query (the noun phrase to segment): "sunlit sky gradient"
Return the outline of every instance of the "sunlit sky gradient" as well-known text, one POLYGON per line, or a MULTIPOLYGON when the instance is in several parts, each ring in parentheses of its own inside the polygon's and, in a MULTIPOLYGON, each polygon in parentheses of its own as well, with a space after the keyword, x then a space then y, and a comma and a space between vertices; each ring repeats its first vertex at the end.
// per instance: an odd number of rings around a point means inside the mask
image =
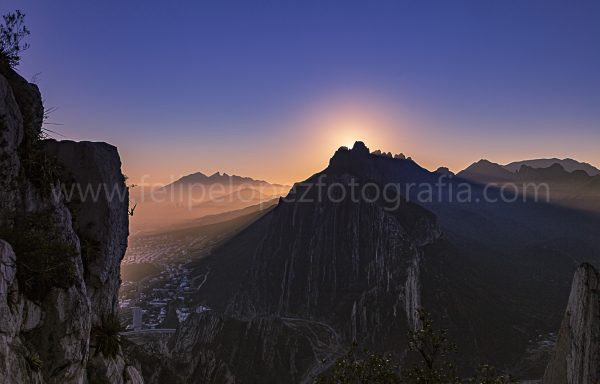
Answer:
POLYGON ((600 2, 594 1, 346 1, 131 1, 50 1, 2 0, 0 11, 24 9, 32 34, 19 71, 29 79, 36 75, 48 107, 58 107, 50 120, 64 125, 51 127, 69 139, 107 141, 119 147, 126 173, 135 181, 148 174, 147 182, 166 182, 173 176, 196 172, 222 171, 285 183, 300 180, 323 168, 336 148, 362 138, 371 149, 405 153, 432 170, 443 164, 456 171, 481 158, 503 163, 533 157, 573 157, 600 167, 600 2))

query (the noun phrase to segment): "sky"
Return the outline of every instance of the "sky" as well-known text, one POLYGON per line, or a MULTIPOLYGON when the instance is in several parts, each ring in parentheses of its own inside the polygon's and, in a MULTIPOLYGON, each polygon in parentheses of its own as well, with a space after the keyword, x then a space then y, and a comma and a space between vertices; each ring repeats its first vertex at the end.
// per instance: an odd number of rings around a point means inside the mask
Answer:
POLYGON ((362 139, 370 148, 410 155, 421 165, 432 170, 442 165, 457 171, 482 158, 501 163, 537 157, 571 157, 600 167, 600 1, 481 1, 158 1, 142 0, 64 1, 1 0, 0 12, 23 9, 31 35, 18 72, 40 86, 46 106, 56 108, 49 120, 56 139, 105 141, 119 147, 125 173, 137 183, 163 183, 193 172, 226 172, 282 183, 302 180, 325 167, 336 148, 362 139))

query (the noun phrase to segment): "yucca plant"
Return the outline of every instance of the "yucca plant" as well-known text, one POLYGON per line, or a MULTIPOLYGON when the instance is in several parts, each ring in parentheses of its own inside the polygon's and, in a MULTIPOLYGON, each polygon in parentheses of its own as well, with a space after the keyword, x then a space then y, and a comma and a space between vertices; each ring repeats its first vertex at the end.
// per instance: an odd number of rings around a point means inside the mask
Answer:
POLYGON ((93 328, 92 333, 95 340, 95 346, 96 350, 95 354, 102 353, 103 356, 109 358, 115 358, 119 352, 121 345, 120 333, 124 331, 125 327, 120 322, 118 318, 115 314, 111 314, 102 318, 101 324, 93 328))

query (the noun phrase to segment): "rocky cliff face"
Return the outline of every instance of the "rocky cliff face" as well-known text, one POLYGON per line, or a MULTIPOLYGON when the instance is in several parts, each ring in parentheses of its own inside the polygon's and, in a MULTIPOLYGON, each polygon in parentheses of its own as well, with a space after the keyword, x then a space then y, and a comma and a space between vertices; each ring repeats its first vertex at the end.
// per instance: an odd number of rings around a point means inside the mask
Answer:
MULTIPOLYGON (((197 291, 197 305, 210 307, 210 311, 194 315, 183 324, 169 343, 164 361, 171 382, 217 383, 230 382, 293 383, 310 382, 355 341, 372 350, 393 352, 401 358, 406 354, 408 332, 417 325, 416 310, 422 306, 421 268, 423 258, 441 256, 433 247, 443 240, 434 215, 417 205, 406 202, 400 195, 390 196, 389 201, 367 188, 363 197, 360 190, 371 182, 368 172, 331 168, 299 185, 271 211, 196 267, 197 283, 205 281, 197 291)), ((143 369, 148 382, 161 382, 149 369, 143 369)), ((360 157, 364 153, 358 149, 353 155, 360 157)))
POLYGON ((543 384, 594 384, 600 381, 600 372, 600 275, 596 269, 589 264, 583 264, 576 270, 566 312, 560 330, 554 353, 544 375, 543 384))
POLYGON ((130 344, 127 348, 127 355, 139 365, 147 383, 217 383, 221 384, 250 383, 278 384, 285 383, 312 382, 311 375, 317 373, 322 364, 315 365, 315 360, 325 359, 335 352, 342 353, 338 346, 341 341, 330 326, 308 320, 283 318, 277 316, 261 317, 244 320, 231 317, 212 311, 208 311, 201 314, 193 314, 170 341, 158 336, 147 336, 138 342, 140 345, 130 344))
POLYGON ((44 111, 39 90, 10 69, 0 68, 0 218, 0 349, 0 383, 139 383, 141 379, 136 370, 127 366, 119 349, 109 354, 101 346, 106 336, 106 322, 116 315, 120 263, 125 251, 128 233, 127 190, 120 169, 120 161, 116 148, 102 143, 59 142, 43 140, 42 125, 44 111), (95 196, 69 195, 69 189, 60 186, 106 189, 120 196, 112 196, 102 191, 95 196))

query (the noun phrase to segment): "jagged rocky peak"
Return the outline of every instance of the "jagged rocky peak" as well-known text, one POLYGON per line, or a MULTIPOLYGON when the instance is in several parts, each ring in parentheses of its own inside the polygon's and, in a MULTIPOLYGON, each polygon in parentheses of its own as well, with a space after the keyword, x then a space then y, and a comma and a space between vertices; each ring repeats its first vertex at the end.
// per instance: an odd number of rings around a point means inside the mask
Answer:
POLYGON ((600 333, 600 274, 592 265, 584 263, 577 270, 574 277, 566 311, 561 326, 554 352, 545 372, 543 384, 597 384, 600 379, 600 333))
POLYGON ((351 149, 345 146, 341 146, 334 154, 332 158, 333 159, 337 157, 349 157, 347 156, 356 157, 364 157, 370 154, 369 148, 365 144, 364 142, 360 141, 356 141, 351 149))
POLYGON ((353 146, 352 151, 361 154, 367 154, 369 153, 369 149, 365 144, 364 142, 360 141, 356 141, 353 146))
POLYGON ((434 173, 441 175, 444 175, 449 177, 455 175, 449 168, 445 167, 439 167, 434 173))
POLYGON ((343 168, 358 166, 365 163, 369 160, 370 155, 369 148, 361 141, 357 141, 351 149, 349 149, 346 147, 342 147, 335 152, 329 163, 329 168, 334 168, 338 167, 343 168))
POLYGON ((380 150, 376 150, 371 152, 364 142, 360 141, 356 141, 351 149, 345 146, 340 147, 334 154, 330 161, 330 166, 340 165, 342 164, 349 165, 376 160, 405 160, 407 159, 405 155, 401 153, 393 155, 391 152, 383 152, 380 150))
POLYGON ((369 148, 361 141, 357 141, 351 150, 345 147, 338 149, 330 160, 327 168, 320 173, 323 174, 333 174, 342 175, 346 174, 385 184, 389 183, 434 181, 435 175, 420 166, 409 157, 407 157, 402 154, 393 155, 389 152, 384 154, 382 151, 369 152, 369 148))
POLYGON ((372 155, 379 156, 396 159, 403 159, 401 160, 407 159, 403 153, 393 154, 390 152, 385 152, 378 149, 371 152, 364 142, 360 141, 356 141, 351 149, 345 146, 340 147, 337 152, 350 152, 354 156, 362 156, 370 154, 372 155))
POLYGON ((127 246, 128 226, 128 197, 117 149, 104 143, 81 143, 44 140, 42 128, 44 108, 39 90, 8 67, 0 65, 0 371, 0 383, 69 383, 104 382, 124 384, 142 383, 135 368, 126 364, 120 347, 105 349, 107 334, 113 342, 119 338, 117 327, 110 334, 108 326, 117 316, 117 295, 120 282, 120 262, 127 246), (94 199, 77 196, 77 186, 84 188, 109 188, 108 193, 100 192, 94 199), (75 199, 67 199, 71 186, 75 186, 75 199))
POLYGON ((250 177, 238 176, 239 175, 217 172, 214 173, 209 176, 201 172, 197 172, 182 177, 175 181, 163 187, 165 189, 174 188, 189 185, 201 184, 206 185, 221 183, 227 185, 238 185, 245 184, 245 185, 261 187, 263 186, 284 187, 283 185, 277 184, 273 184, 263 180, 254 179, 250 177))

